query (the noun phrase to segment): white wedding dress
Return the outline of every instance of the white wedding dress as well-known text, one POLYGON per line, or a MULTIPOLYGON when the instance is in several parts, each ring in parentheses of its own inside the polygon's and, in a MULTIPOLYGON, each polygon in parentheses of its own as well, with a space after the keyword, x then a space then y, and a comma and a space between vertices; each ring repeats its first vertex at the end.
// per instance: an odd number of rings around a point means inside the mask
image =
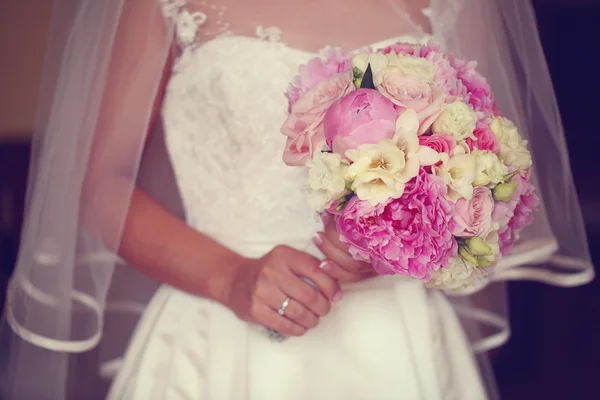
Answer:
MULTIPOLYGON (((269 341, 258 328, 241 321, 225 307, 167 286, 160 288, 147 309, 130 344, 125 360, 108 396, 112 400, 448 400, 485 400, 487 396, 469 345, 453 309, 442 293, 425 290, 421 283, 401 277, 382 277, 344 287, 344 298, 320 324, 301 338, 291 338, 281 344, 269 341)), ((305 172, 302 168, 288 167, 282 161, 285 138, 279 131, 288 109, 284 93, 300 65, 316 55, 289 47, 276 38, 278 31, 259 30, 263 37, 221 36, 200 45, 193 44, 183 30, 179 32, 180 55, 174 67, 167 89, 162 113, 167 144, 189 224, 245 256, 259 257, 281 243, 319 255, 311 243, 312 234, 322 228, 307 205, 304 195, 305 172)))

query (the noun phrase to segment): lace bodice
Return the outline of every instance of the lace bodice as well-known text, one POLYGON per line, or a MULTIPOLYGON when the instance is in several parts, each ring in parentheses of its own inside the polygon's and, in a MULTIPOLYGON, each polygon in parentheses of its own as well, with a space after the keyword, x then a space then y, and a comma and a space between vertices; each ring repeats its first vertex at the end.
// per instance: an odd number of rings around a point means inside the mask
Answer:
POLYGON ((201 43, 194 39, 203 33, 199 31, 207 16, 199 11, 190 12, 181 7, 183 1, 165 0, 167 17, 177 19, 177 36, 181 51, 168 84, 162 112, 167 146, 186 212, 188 223, 195 228, 207 233, 233 247, 243 242, 237 250, 242 251, 248 248, 248 242, 269 243, 309 243, 311 236, 319 227, 317 218, 309 208, 305 196, 305 171, 301 168, 287 166, 281 161, 286 138, 280 133, 280 128, 287 115, 287 101, 283 93, 294 77, 300 64, 305 63, 316 54, 289 47, 280 40, 281 33, 278 29, 257 27, 257 37, 245 37, 226 33, 225 25, 220 24, 223 33, 201 43))

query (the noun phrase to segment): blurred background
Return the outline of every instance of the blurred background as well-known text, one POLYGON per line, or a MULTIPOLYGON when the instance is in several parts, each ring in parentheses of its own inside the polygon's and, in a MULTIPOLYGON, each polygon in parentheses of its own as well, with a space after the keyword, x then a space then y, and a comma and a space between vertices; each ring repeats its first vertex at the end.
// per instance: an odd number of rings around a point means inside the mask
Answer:
MULTIPOLYGON (((514 400, 537 398, 552 399, 600 399, 600 346, 596 344, 600 337, 600 279, 586 286, 573 289, 560 289, 532 283, 511 283, 511 314, 513 333, 512 340, 495 355, 494 364, 503 398, 514 400)), ((600 148, 600 91, 600 0, 534 0, 541 34, 563 116, 574 175, 588 230, 590 246, 596 264, 600 266, 600 191, 597 179, 600 175, 599 156, 595 151, 600 148)), ((0 0, 0 285, 0 307, 3 302, 4 290, 15 261, 21 227, 28 168, 30 143, 51 10, 51 0, 0 0)))

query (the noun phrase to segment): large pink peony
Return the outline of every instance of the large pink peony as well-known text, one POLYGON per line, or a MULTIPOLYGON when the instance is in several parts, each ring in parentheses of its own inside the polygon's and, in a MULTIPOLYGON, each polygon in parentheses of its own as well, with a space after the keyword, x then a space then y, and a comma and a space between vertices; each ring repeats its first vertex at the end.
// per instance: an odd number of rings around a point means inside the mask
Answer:
POLYGON ((408 275, 423 280, 429 280, 433 271, 449 264, 450 258, 457 256, 457 243, 451 234, 456 225, 452 218, 454 205, 443 197, 447 191, 446 186, 440 178, 432 176, 421 170, 418 176, 407 184, 404 195, 400 198, 374 206, 365 201, 360 201, 355 197, 347 203, 337 221, 337 227, 341 240, 349 246, 351 254, 358 259, 371 262, 375 270, 381 275, 392 274, 408 275))
POLYGON ((294 104, 311 89, 321 82, 329 79, 338 74, 352 70, 352 54, 344 51, 338 48, 328 48, 324 50, 322 57, 316 57, 312 59, 305 65, 300 66, 298 74, 288 89, 286 95, 288 99, 290 112, 294 104))
POLYGON ((500 236, 500 249, 502 254, 505 255, 511 251, 518 236, 518 232, 533 222, 533 212, 539 207, 539 198, 535 193, 535 189, 527 177, 516 175, 511 180, 511 182, 519 182, 510 203, 496 202, 493 213, 494 220, 500 223, 502 227, 499 232, 500 236))
POLYGON ((393 103, 375 90, 369 89, 359 89, 348 94, 332 105, 325 115, 324 126, 324 133, 327 145, 335 152, 343 156, 347 150, 354 149, 363 143, 377 143, 383 139, 391 139, 395 133, 395 125, 398 115, 393 103))
POLYGON ((319 84, 310 90, 293 105, 291 113, 282 126, 281 132, 288 137, 283 159, 286 164, 298 166, 303 165, 324 145, 324 119, 326 111, 343 96, 355 89, 353 82, 352 72, 348 71, 335 76, 319 84))

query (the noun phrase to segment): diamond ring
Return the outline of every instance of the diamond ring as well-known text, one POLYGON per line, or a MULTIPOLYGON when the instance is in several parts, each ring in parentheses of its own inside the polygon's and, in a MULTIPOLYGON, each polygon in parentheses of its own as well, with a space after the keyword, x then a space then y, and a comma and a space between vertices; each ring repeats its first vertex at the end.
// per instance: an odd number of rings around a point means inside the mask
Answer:
POLYGON ((285 312, 291 301, 291 297, 287 297, 282 304, 278 310, 279 311, 277 311, 280 316, 284 316, 285 312))

